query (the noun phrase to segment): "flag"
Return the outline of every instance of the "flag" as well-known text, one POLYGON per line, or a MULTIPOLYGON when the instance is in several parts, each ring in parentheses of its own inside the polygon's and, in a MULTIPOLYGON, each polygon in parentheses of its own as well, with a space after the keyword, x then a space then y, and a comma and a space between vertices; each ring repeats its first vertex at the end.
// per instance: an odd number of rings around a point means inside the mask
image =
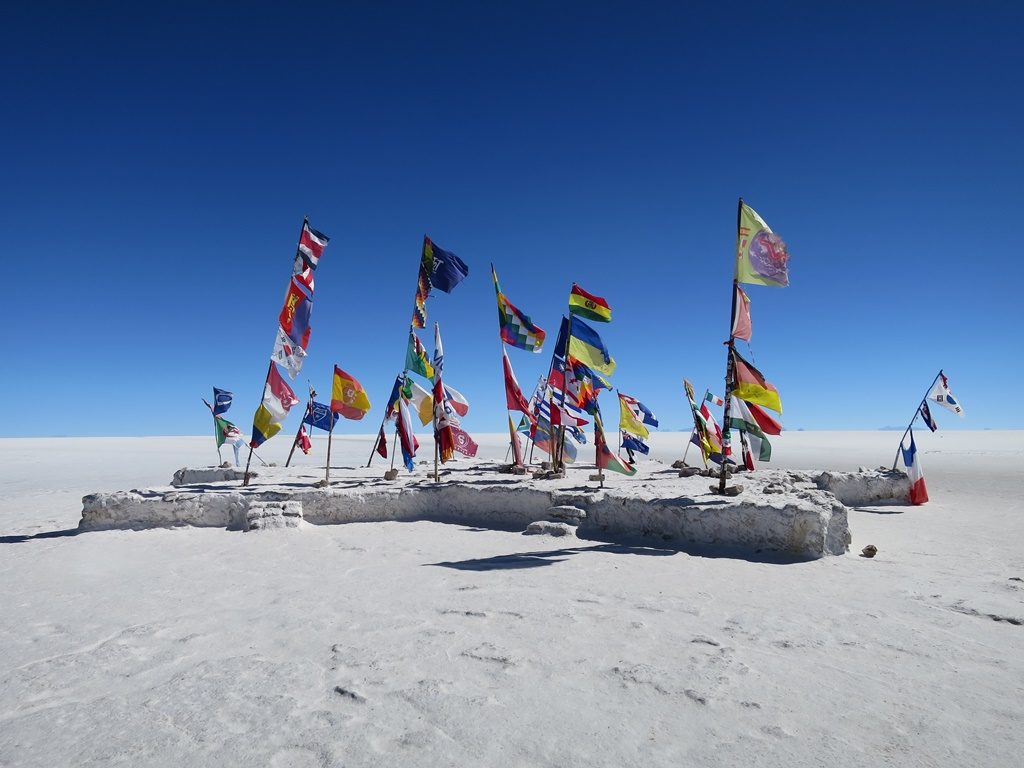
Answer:
POLYGON ((408 402, 412 409, 417 415, 422 425, 425 426, 433 421, 433 397, 431 393, 419 385, 411 378, 407 377, 405 384, 402 390, 402 395, 408 402))
POLYGON ((750 300, 738 283, 734 285, 736 294, 735 299, 735 311, 733 317, 732 336, 749 342, 751 340, 752 330, 750 311, 750 300))
POLYGON ((361 420, 372 407, 362 386, 354 377, 335 366, 332 391, 331 411, 339 413, 347 419, 354 420, 361 420))
POLYGON ((964 414, 963 410, 958 401, 949 390, 947 377, 940 370, 938 378, 926 398, 935 402, 963 418, 964 414))
POLYGON ((500 335, 503 342, 517 348, 539 353, 547 333, 532 322, 530 318, 513 305, 501 291, 496 273, 492 264, 492 276, 497 298, 500 335))
POLYGON ((424 329, 426 320, 425 303, 430 294, 431 288, 435 287, 444 292, 449 293, 468 275, 468 267, 453 253, 440 248, 433 243, 428 236, 424 235, 423 247, 418 277, 414 308, 412 318, 412 327, 424 329))
POLYGON ((560 354, 566 350, 565 341, 568 330, 571 324, 571 333, 569 337, 568 351, 569 355, 595 371, 608 375, 613 375, 616 365, 603 341, 596 331, 579 318, 567 319, 563 317, 556 348, 560 354))
POLYGON ((398 408, 398 401, 402 395, 402 390, 406 381, 412 381, 400 374, 396 378, 393 388, 389 396, 384 417, 385 420, 393 418, 397 416, 398 408))
POLYGON ((293 381, 300 372, 306 356, 306 352, 303 347, 293 342, 286 334, 283 329, 278 328, 277 335, 270 359, 284 368, 293 381))
POLYGON ((460 392, 449 385, 445 383, 444 388, 447 399, 451 406, 460 417, 464 417, 468 414, 469 408, 468 400, 460 392))
POLYGON ((215 416, 215 436, 218 449, 229 439, 240 437, 241 433, 234 424, 218 416, 215 416))
MULTIPOLYGON (((694 422, 694 428, 691 440, 701 451, 705 464, 715 451, 716 447, 712 440, 709 426, 704 411, 710 416, 710 411, 706 408, 706 403, 702 403, 700 411, 698 410, 692 385, 688 380, 683 379, 684 386, 694 422)), ((721 443, 717 447, 721 451, 721 443)))
POLYGON ((750 445, 758 451, 758 460, 763 461, 769 461, 771 457, 771 446, 753 415, 743 400, 733 396, 731 402, 728 426, 746 433, 751 438, 750 445))
POLYGON ((506 351, 503 348, 503 367, 507 409, 512 410, 519 411, 527 415, 532 422, 536 419, 531 412, 530 407, 520 388, 513 371, 506 351))
POLYGON ((265 387, 263 399, 254 416, 252 435, 250 446, 256 448, 279 432, 282 423, 286 418, 291 407, 299 403, 294 393, 278 372, 276 366, 272 364, 265 387))
POLYGON ((376 448, 376 452, 384 459, 388 459, 387 448, 387 442, 383 427, 383 424, 379 432, 379 437, 376 448))
POLYGON ((510 435, 511 447, 515 466, 522 466, 523 462, 522 447, 519 441, 517 431, 512 421, 511 416, 507 414, 510 435))
POLYGON ((650 447, 639 438, 634 436, 627 432, 622 431, 622 447, 628 450, 638 452, 648 456, 650 449, 650 447))
POLYGON ((308 269, 291 277, 283 308, 279 315, 279 323, 286 336, 296 345, 300 346, 303 350, 307 349, 311 331, 310 320, 314 289, 313 272, 308 269))
POLYGON ((937 425, 932 416, 929 408, 926 402, 922 402, 920 409, 920 414, 927 427, 934 433, 937 429, 937 425))
POLYGON ((414 469, 414 458, 419 445, 414 433, 410 414, 404 398, 399 398, 398 407, 397 430, 404 464, 410 472, 414 469))
POLYGON ((296 443, 305 455, 307 455, 311 452, 312 444, 304 424, 300 424, 300 428, 296 438, 296 443))
POLYGON ((750 471, 755 471, 756 467, 753 458, 751 443, 745 433, 740 433, 743 458, 745 468, 750 471))
POLYGON ((333 425, 335 425, 340 417, 340 413, 333 413, 329 405, 313 401, 310 407, 303 418, 302 422, 312 427, 328 432, 332 430, 333 425))
POLYGON ((569 312, 593 321, 602 322, 611 322, 611 310, 606 300, 602 298, 589 293, 573 282, 569 298, 569 312))
POLYGON ((424 250, 432 249, 432 270, 430 276, 430 285, 448 294, 464 279, 468 276, 468 266, 457 256, 452 252, 443 249, 432 243, 429 238, 424 236, 424 250))
POLYGON ((434 370, 430 363, 425 349, 413 330, 410 328, 410 335, 405 367, 406 369, 423 377, 429 380, 434 377, 434 370))
POLYGON ((746 406, 749 411, 765 435, 780 435, 782 431, 782 425, 765 411, 762 407, 754 403, 746 402, 746 406))
POLYGON ((580 417, 571 409, 559 403, 553 398, 550 401, 550 422, 552 426, 557 426, 576 427, 585 425, 589 423, 587 420, 580 417))
POLYGON ((630 401, 635 400, 627 395, 619 393, 618 398, 620 406, 620 429, 625 432, 631 433, 641 438, 645 438, 649 436, 649 431, 637 417, 630 406, 630 401))
POLYGON ((223 414, 231 407, 234 393, 214 387, 213 390, 213 397, 214 403, 212 409, 213 415, 218 416, 223 414))
POLYGON ((707 391, 705 397, 704 401, 710 403, 716 407, 724 407, 724 399, 707 391))
MULTIPOLYGON (((554 437, 554 429, 548 421, 538 420, 532 435, 535 447, 553 457, 557 451, 557 437, 554 437)), ((577 456, 577 447, 571 442, 565 442, 563 449, 563 460, 567 463, 575 463, 577 456)))
POLYGON ((478 446, 468 434, 460 428, 455 426, 451 426, 450 430, 453 437, 453 449, 469 457, 475 457, 478 450, 478 446))
POLYGON ((652 411, 635 398, 625 394, 619 393, 619 397, 624 400, 631 411, 638 421, 645 425, 657 428, 659 424, 658 420, 652 411))
POLYGON ((453 409, 447 401, 442 379, 444 354, 439 324, 435 322, 435 337, 433 391, 434 434, 438 449, 439 460, 444 463, 452 459, 455 446, 455 436, 451 427, 459 427, 459 421, 453 409))
POLYGON ((767 381, 759 371, 746 361, 733 348, 730 352, 733 357, 733 382, 732 393, 741 399, 753 403, 764 406, 781 414, 783 409, 777 389, 767 381))
POLYGON ((923 474, 917 452, 915 440, 911 428, 910 432, 910 449, 904 449, 902 440, 900 448, 910 481, 910 504, 919 505, 926 503, 929 499, 923 474))
POLYGON ((609 448, 606 441, 602 424, 600 418, 595 421, 595 442, 597 457, 596 465, 600 469, 606 469, 619 472, 628 476, 633 476, 636 472, 636 467, 614 455, 609 448))
POLYGON ((568 365, 576 379, 580 381, 589 381, 595 389, 606 389, 610 390, 612 387, 610 381, 580 361, 570 355, 568 361, 568 365))
POLYGON ((295 262, 295 274, 301 273, 306 268, 315 270, 326 246, 329 241, 328 237, 310 227, 305 220, 300 237, 295 262))
POLYGON ((768 226, 754 210, 741 201, 740 205, 735 278, 738 282, 783 287, 789 285, 788 272, 789 255, 785 244, 768 226))

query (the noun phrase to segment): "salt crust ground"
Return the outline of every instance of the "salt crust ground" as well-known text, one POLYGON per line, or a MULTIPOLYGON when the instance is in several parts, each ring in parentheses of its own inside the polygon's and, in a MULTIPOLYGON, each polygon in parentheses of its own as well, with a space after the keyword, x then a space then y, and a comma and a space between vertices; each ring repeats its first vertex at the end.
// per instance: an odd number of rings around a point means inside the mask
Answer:
POLYGON ((243 488, 242 473, 235 469, 201 468, 177 470, 171 487, 86 495, 80 528, 87 530, 183 525, 248 528, 246 517, 255 504, 287 502, 301 508, 305 521, 319 525, 360 522, 429 520, 488 528, 523 530, 529 523, 544 519, 549 507, 570 504, 587 512, 576 533, 585 539, 640 537, 675 546, 729 548, 754 553, 770 550, 808 558, 845 553, 848 536, 847 510, 828 489, 837 489, 846 502, 906 500, 909 485, 902 473, 812 473, 777 470, 737 474, 733 481, 742 484, 744 491, 735 498, 717 496, 708 490, 715 480, 699 476, 680 478, 676 470, 658 461, 644 461, 633 478, 607 473, 603 490, 592 479, 593 465, 571 465, 564 480, 544 480, 501 473, 493 461, 465 459, 447 464, 436 483, 421 464, 416 472, 401 471, 396 482, 384 481, 382 467, 332 467, 331 488, 314 487, 324 478, 323 470, 306 467, 261 467, 243 488))
MULTIPOLYGON (((262 535, 197 528, 76 532, 82 494, 166 482, 168 469, 209 456, 208 438, 2 440, 0 487, 0 765, 250 765, 292 766, 557 765, 1014 766, 1024 745, 1024 557, 1021 552, 1024 437, 1021 433, 942 432, 918 437, 932 502, 924 507, 862 507, 851 510, 852 554, 796 563, 695 556, 667 547, 593 543, 427 522, 358 524, 262 535), (880 548, 872 561, 854 554, 868 542, 880 548)), ((847 469, 891 463, 893 433, 789 433, 777 442, 778 467, 847 469)), ((338 463, 365 461, 365 439, 335 442, 338 463)), ((654 453, 665 461, 678 457, 680 437, 659 434, 654 453)), ((500 461, 499 442, 484 448, 500 461)))

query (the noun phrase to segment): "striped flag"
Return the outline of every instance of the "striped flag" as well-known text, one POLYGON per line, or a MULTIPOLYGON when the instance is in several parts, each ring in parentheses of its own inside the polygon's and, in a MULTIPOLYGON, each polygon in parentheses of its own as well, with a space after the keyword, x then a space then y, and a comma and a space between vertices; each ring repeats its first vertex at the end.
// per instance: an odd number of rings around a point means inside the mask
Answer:
POLYGON ((910 482, 910 504, 919 505, 926 503, 929 499, 912 429, 909 430, 910 442, 910 449, 904 449, 902 440, 900 446, 903 459, 910 482))
POLYGON ((294 271, 297 275, 307 268, 314 270, 316 269, 323 252, 329 241, 329 237, 311 228, 306 220, 303 224, 294 265, 294 271))

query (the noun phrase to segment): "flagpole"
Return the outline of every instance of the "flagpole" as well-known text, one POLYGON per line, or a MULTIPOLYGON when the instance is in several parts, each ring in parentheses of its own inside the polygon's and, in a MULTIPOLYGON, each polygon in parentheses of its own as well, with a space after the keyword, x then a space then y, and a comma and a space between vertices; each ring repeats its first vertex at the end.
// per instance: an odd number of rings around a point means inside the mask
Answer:
MULTIPOLYGON (((296 433, 295 438, 287 459, 285 467, 288 468, 293 455, 296 447, 299 441, 299 438, 302 431, 304 420, 300 420, 299 428, 296 433)), ((310 385, 310 395, 308 401, 307 400, 306 416, 310 416, 312 413, 312 404, 313 400, 312 395, 312 388, 310 385)), ((313 427, 311 423, 311 430, 310 434, 312 434, 313 427)))
MULTIPOLYGON (((250 450, 247 460, 242 486, 248 486, 250 473, 249 470, 254 448, 251 439, 249 446, 250 450)), ((274 361, 270 360, 264 386, 264 394, 274 365, 274 361)), ((262 403, 262 396, 261 398, 261 405, 262 403)))
MULTIPOLYGON (((566 368, 563 372, 563 376, 561 392, 561 405, 564 413, 565 398, 567 385, 568 369, 568 361, 570 345, 570 341, 572 337, 572 324, 574 316, 570 308, 568 314, 567 331, 565 344, 563 352, 563 364, 566 368)), ((565 428, 564 424, 559 424, 559 441, 557 447, 557 451, 558 457, 554 467, 555 470, 564 470, 564 454, 565 428)))
POLYGON ((329 412, 330 424, 327 455, 325 478, 325 483, 328 487, 330 483, 329 479, 329 475, 331 456, 331 450, 333 431, 334 420, 333 417, 333 411, 329 412))
MULTIPOLYGON (((396 429, 392 447, 391 456, 391 470, 394 470, 398 438, 398 434, 399 435, 397 426, 396 424, 396 429)), ((381 431, 383 434, 383 424, 381 431)))
POLYGON ((941 368, 939 372, 935 377, 922 398, 915 410, 914 415, 902 436, 900 442, 900 446, 897 450, 892 469, 895 470, 898 463, 903 442, 906 438, 920 413, 921 406, 927 401, 928 395, 942 374, 941 368))
MULTIPOLYGON (((734 362, 733 358, 734 340, 733 334, 736 310, 736 299, 738 284, 736 276, 736 267, 734 262, 734 279, 732 283, 730 316, 729 321, 729 338, 727 343, 727 362, 725 380, 725 398, 722 429, 723 433, 722 460, 719 481, 718 494, 725 494, 728 466, 728 456, 726 450, 728 444, 731 452, 731 438, 729 422, 730 418, 732 386, 732 382, 734 375, 734 362)), ((738 199, 737 218, 737 238, 740 230, 743 201, 742 196, 738 199)))
MULTIPOLYGON (((496 291, 496 303, 498 304, 499 316, 499 344, 502 354, 502 364, 503 386, 507 389, 507 384, 504 379, 505 375, 504 361, 506 356, 504 341, 501 335, 501 325, 500 321, 501 313, 501 305, 497 290, 496 291)), ((512 428, 511 421, 509 421, 509 428, 510 436, 509 451, 513 453, 513 463, 515 463, 513 442, 515 438, 512 428)), ((493 278, 497 287, 497 280, 493 262, 490 265, 493 278)), ((509 412, 508 405, 508 398, 506 394, 506 415, 508 416, 509 412)))
POLYGON ((221 445, 219 439, 219 434, 217 424, 216 415, 213 410, 216 406, 216 394, 214 394, 214 405, 211 405, 205 401, 205 398, 200 398, 208 408, 210 410, 214 425, 214 431, 216 446, 218 454, 218 464, 223 463, 221 452, 221 445))

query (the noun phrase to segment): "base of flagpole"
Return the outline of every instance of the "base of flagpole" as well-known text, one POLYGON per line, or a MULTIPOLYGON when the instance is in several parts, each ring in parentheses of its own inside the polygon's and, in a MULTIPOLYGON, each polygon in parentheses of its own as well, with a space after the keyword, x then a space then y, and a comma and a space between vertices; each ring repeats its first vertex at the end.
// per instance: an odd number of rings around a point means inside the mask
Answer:
POLYGON ((720 495, 734 497, 739 495, 743 490, 743 486, 741 485, 726 486, 724 490, 720 490, 719 485, 710 485, 711 492, 717 495, 720 495))
POLYGON ((385 472, 384 476, 384 480, 389 481, 393 481, 397 479, 399 473, 397 469, 390 469, 385 472))

